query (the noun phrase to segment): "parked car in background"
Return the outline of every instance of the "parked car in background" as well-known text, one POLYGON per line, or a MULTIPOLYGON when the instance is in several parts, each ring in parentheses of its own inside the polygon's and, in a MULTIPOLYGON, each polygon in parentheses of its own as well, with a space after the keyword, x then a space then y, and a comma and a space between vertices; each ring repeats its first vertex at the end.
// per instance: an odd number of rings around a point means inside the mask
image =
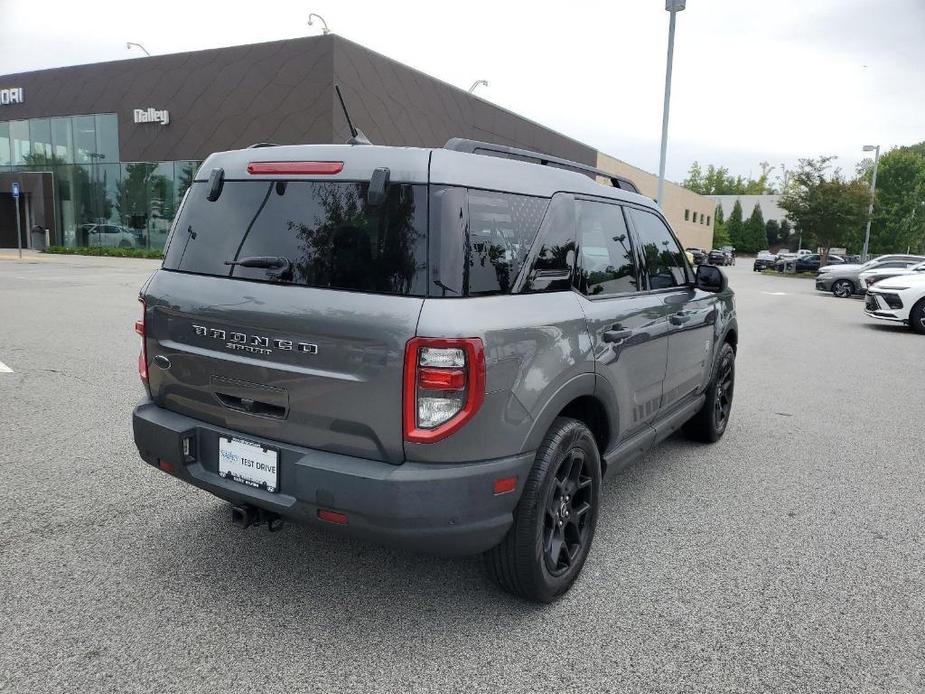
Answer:
POLYGON ((707 263, 714 265, 722 265, 724 266, 728 264, 726 255, 723 251, 716 249, 710 251, 707 257, 707 263))
POLYGON ((706 261, 707 255, 706 251, 698 248, 687 248, 686 251, 693 259, 692 262, 694 265, 698 265, 702 264, 706 261))
POLYGON ((760 271, 769 268, 773 268, 779 257, 767 250, 759 251, 753 265, 753 271, 760 271))
POLYGON ((888 278, 874 284, 867 291, 865 303, 865 311, 867 315, 878 319, 902 323, 910 326, 911 329, 920 334, 925 334, 925 272, 915 272, 888 278))
MULTIPOLYGON (((806 254, 791 258, 781 259, 776 262, 774 267, 780 272, 783 272, 788 266, 793 265, 797 273, 804 272, 815 272, 819 270, 821 265, 821 256, 818 254, 806 254)), ((841 256, 833 255, 828 255, 828 265, 838 265, 845 264, 845 260, 841 256)))
POLYGON ((860 285, 865 290, 872 285, 880 281, 891 277, 919 272, 925 272, 925 261, 920 263, 912 264, 901 267, 883 267, 868 269, 859 273, 860 285))
POLYGON ((720 250, 725 254, 726 258, 726 265, 735 265, 735 260, 736 256, 734 247, 730 246, 723 246, 720 250))
POLYGON ((925 261, 925 257, 900 254, 890 254, 877 257, 862 264, 852 264, 834 265, 820 268, 816 277, 815 288, 820 291, 830 291, 836 296, 844 298, 857 294, 863 294, 867 286, 860 280, 860 273, 869 270, 892 268, 904 270, 919 262, 925 261))
POLYGON ((91 223, 80 225, 77 230, 77 241, 78 245, 91 247, 132 248, 136 246, 136 237, 132 232, 121 226, 110 224, 96 224, 91 223))

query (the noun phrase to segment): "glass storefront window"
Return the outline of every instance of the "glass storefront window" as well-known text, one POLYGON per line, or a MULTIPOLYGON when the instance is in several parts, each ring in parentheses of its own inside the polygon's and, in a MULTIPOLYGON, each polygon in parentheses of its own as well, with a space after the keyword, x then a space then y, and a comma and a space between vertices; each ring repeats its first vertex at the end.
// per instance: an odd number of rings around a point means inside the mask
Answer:
POLYGON ((29 159, 30 163, 35 165, 46 164, 51 161, 52 151, 52 144, 50 123, 49 119, 31 119, 29 122, 31 146, 31 150, 29 159))
POLYGON ((9 121, 9 128, 11 144, 12 165, 24 165, 29 163, 27 158, 30 154, 29 124, 27 120, 20 121, 9 121))
POLYGON ((75 161, 78 163, 87 163, 99 160, 99 153, 97 149, 95 121, 94 116, 78 116, 72 118, 74 144, 75 150, 75 161))
POLYGON ((74 154, 71 118, 51 118, 51 127, 53 154, 56 163, 69 164, 74 163, 74 154))
POLYGON ((95 127, 97 142, 96 151, 100 156, 101 161, 109 163, 119 163, 119 157, 118 123, 116 114, 97 114, 95 117, 95 127))
POLYGON ((10 137, 10 132, 9 123, 5 122, 0 122, 0 166, 7 166, 11 164, 10 137))

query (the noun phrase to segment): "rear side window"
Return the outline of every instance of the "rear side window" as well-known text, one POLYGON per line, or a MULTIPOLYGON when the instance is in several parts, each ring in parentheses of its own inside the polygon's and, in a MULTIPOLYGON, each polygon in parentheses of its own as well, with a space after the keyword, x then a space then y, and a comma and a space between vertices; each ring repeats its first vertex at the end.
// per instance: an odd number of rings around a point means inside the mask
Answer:
POLYGON ((654 290, 684 285, 689 281, 686 260, 679 245, 664 222, 655 214, 635 208, 627 208, 627 212, 633 224, 639 245, 639 253, 649 289, 654 290))
POLYGON ((427 199, 425 185, 391 184, 385 201, 379 206, 367 205, 367 183, 292 181, 226 181, 218 200, 211 202, 206 199, 208 183, 194 182, 176 224, 163 264, 166 269, 259 281, 275 281, 267 269, 226 265, 225 262, 260 256, 284 257, 290 261, 292 273, 284 282, 311 287, 344 289, 388 294, 423 295, 426 290, 427 199))
POLYGON ((468 295, 503 293, 509 292, 529 252, 548 204, 548 199, 522 195, 470 190, 468 199, 469 211, 469 260, 468 295))
POLYGON ((445 186, 432 188, 430 215, 430 295, 443 297, 480 296, 510 292, 531 249, 549 202, 547 198, 445 186))
POLYGON ((617 205, 584 201, 577 201, 580 275, 578 279, 580 290, 588 296, 601 296, 637 291, 636 270, 631 242, 621 208, 617 205))

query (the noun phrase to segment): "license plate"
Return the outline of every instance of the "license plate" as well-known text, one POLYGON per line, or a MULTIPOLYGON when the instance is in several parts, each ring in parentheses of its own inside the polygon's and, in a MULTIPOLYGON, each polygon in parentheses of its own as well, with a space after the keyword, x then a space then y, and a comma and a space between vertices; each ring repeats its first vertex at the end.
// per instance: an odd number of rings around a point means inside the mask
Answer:
POLYGON ((255 443, 236 438, 219 436, 219 473, 221 477, 230 479, 253 487, 265 489, 270 492, 278 492, 278 451, 255 443))

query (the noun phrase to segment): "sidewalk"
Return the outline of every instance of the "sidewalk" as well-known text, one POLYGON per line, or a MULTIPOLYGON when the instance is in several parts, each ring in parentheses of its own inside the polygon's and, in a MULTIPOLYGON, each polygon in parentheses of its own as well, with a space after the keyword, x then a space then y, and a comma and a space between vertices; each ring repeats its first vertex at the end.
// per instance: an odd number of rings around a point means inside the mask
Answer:
POLYGON ((23 249, 21 261, 17 249, 0 249, 0 262, 9 261, 16 263, 31 264, 44 263, 76 266, 133 267, 138 267, 138 263, 148 264, 152 269, 159 266, 162 261, 158 259, 104 256, 57 254, 47 254, 30 249, 23 249))

